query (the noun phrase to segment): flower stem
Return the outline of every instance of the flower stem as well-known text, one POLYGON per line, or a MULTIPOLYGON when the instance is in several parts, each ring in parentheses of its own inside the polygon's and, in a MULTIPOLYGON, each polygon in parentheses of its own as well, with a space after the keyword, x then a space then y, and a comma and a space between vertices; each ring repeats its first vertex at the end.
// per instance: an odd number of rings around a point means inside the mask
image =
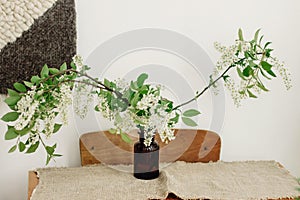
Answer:
POLYGON ((225 76, 228 71, 232 68, 236 66, 237 65, 233 64, 229 66, 218 78, 211 82, 199 93, 197 95, 191 99, 173 108, 173 110, 177 110, 177 109, 190 103, 197 100, 200 96, 204 94, 211 86, 215 85, 215 83, 225 76))
MULTIPOLYGON (((86 73, 84 73, 74 70, 71 69, 71 71, 80 75, 86 77, 91 80, 97 84, 101 85, 96 87, 98 87, 98 88, 107 90, 108 91, 116 94, 118 98, 119 98, 123 101, 128 105, 130 105, 127 99, 123 97, 122 93, 119 92, 112 89, 108 87, 100 81, 92 77, 86 73), (101 86, 103 87, 100 87, 101 86)), ((90 85, 92 85, 91 83, 90 85)))

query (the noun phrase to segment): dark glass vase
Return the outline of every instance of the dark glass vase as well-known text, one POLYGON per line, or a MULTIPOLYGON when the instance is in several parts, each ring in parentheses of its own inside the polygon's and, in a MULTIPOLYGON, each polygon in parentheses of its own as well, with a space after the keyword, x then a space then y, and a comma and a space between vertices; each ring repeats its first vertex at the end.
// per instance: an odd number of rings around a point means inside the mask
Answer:
POLYGON ((134 144, 134 176, 139 179, 141 179, 148 180, 157 178, 159 175, 159 145, 155 142, 153 137, 151 144, 147 148, 144 143, 144 135, 143 131, 139 131, 139 141, 134 144))

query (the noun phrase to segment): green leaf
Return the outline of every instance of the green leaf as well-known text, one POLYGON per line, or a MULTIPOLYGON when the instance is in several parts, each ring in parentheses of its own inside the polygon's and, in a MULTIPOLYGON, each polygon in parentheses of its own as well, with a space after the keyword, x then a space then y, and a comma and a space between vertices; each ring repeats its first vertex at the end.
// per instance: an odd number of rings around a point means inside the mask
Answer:
POLYGON ((188 126, 194 127, 197 126, 197 123, 193 120, 189 118, 185 117, 181 117, 181 118, 185 125, 186 124, 188 126))
POLYGON ((54 127, 53 133, 55 133, 59 131, 59 130, 62 126, 62 124, 55 124, 54 127))
POLYGON ((244 41, 242 30, 241 27, 238 31, 238 36, 240 41, 244 41))
POLYGON ((252 68, 257 68, 257 65, 255 64, 253 60, 249 60, 249 66, 252 68))
POLYGON ((72 69, 76 70, 77 68, 74 62, 72 61, 70 65, 72 69))
POLYGON ((112 129, 112 128, 108 130, 110 132, 108 133, 115 134, 116 134, 117 130, 116 132, 116 129, 112 129))
POLYGON ((248 77, 253 73, 253 69, 249 66, 248 66, 243 70, 242 74, 247 77, 248 77))
POLYGON ((268 70, 270 71, 267 71, 267 73, 274 77, 276 77, 276 75, 272 70, 268 70))
POLYGON ((111 83, 108 79, 104 79, 104 85, 109 88, 111 88, 111 83))
POLYGON ((15 130, 15 132, 19 134, 21 136, 23 136, 30 132, 33 126, 27 128, 25 128, 21 130, 15 130))
POLYGON ((17 111, 16 105, 12 105, 14 106, 9 106, 10 109, 16 111, 17 111))
POLYGON ((52 156, 47 155, 46 164, 47 166, 52 158, 52 156))
POLYGON ((136 106, 138 102, 140 99, 139 93, 135 93, 134 97, 133 98, 130 103, 131 103, 132 106, 136 106))
POLYGON ((242 46, 240 42, 238 45, 238 51, 241 52, 242 52, 242 46))
POLYGON ((82 70, 86 71, 91 69, 89 66, 85 65, 83 67, 82 65, 82 70))
POLYGON ((118 112, 115 116, 115 122, 119 124, 119 122, 120 124, 123 120, 119 113, 118 112))
POLYGON ((16 112, 10 112, 6 114, 0 119, 6 122, 12 122, 18 119, 18 118, 20 114, 16 112))
POLYGON ((10 89, 7 89, 8 93, 8 95, 12 97, 13 96, 18 96, 19 98, 20 94, 14 90, 10 89))
POLYGON ((259 40, 259 45, 261 45, 262 40, 264 36, 262 35, 259 40))
POLYGON ((100 110, 97 104, 94 109, 95 111, 99 112, 100 110))
MULTIPOLYGON (((224 74, 223 79, 226 83, 227 79, 231 76, 228 75, 225 75, 224 74)), ((215 84, 212 86, 216 88, 217 87, 215 84)))
POLYGON ((253 98, 257 98, 257 96, 253 94, 250 90, 247 90, 247 92, 249 96, 249 97, 253 98))
POLYGON ((265 48, 273 42, 267 42, 264 47, 264 49, 267 49, 265 48))
POLYGON ((253 60, 256 60, 256 58, 255 58, 253 53, 250 51, 245 51, 244 54, 246 58, 250 58, 249 57, 253 60))
POLYGON ((259 28, 255 33, 254 37, 254 41, 257 43, 260 30, 259 28))
POLYGON ((239 93, 239 94, 244 95, 245 93, 245 91, 244 90, 240 90, 239 93))
POLYGON ((265 61, 261 61, 261 65, 263 69, 267 71, 271 69, 272 65, 265 61))
POLYGON ((49 69, 47 65, 45 64, 42 69, 40 75, 42 78, 48 77, 49 73, 49 69))
POLYGON ((34 153, 37 149, 39 145, 39 141, 35 142, 37 143, 31 145, 26 152, 26 153, 30 154, 28 153, 34 153))
POLYGON ((64 71, 67 70, 67 65, 68 64, 64 63, 60 66, 60 71, 64 71))
POLYGON ((272 66, 272 65, 265 61, 261 61, 261 65, 264 70, 269 74, 274 77, 276 77, 275 73, 271 70, 272 66))
POLYGON ((58 69, 54 68, 49 68, 49 72, 53 75, 58 74, 60 71, 58 69))
POLYGON ((125 133, 121 132, 121 136, 122 140, 126 142, 127 143, 131 143, 132 141, 129 136, 125 133))
POLYGON ((55 148, 50 146, 46 146, 45 148, 47 152, 49 155, 53 155, 53 154, 55 150, 55 148))
POLYGON ((19 142, 18 149, 19 147, 19 152, 23 152, 24 151, 26 147, 24 143, 23 142, 19 142))
POLYGON ((27 90, 25 86, 26 85, 24 85, 20 83, 14 83, 13 87, 14 85, 14 87, 17 91, 25 93, 27 90))
POLYGON ((138 90, 138 86, 136 82, 131 81, 130 86, 131 89, 134 90, 138 90))
POLYGON ((140 85, 142 86, 138 86, 140 87, 139 92, 141 94, 147 94, 149 90, 149 87, 145 85, 140 85))
POLYGON ((265 52, 266 57, 269 58, 271 55, 271 51, 272 53, 273 49, 266 49, 265 52))
POLYGON ((33 83, 38 83, 40 81, 40 77, 38 76, 32 76, 31 81, 33 83))
POLYGON ((243 79, 243 80, 247 80, 246 79, 243 74, 240 68, 238 67, 237 66, 237 70, 239 77, 243 79))
POLYGON ((6 133, 5 134, 5 140, 11 140, 16 138, 17 136, 18 138, 18 134, 16 133, 14 128, 9 126, 8 125, 8 129, 6 133))
POLYGON ((144 81, 148 78, 148 74, 144 73, 143 73, 140 75, 139 76, 137 79, 137 85, 138 87, 142 87, 144 83, 144 81))
POLYGON ((17 102, 22 98, 19 96, 11 96, 7 98, 3 101, 9 106, 13 106, 17 104, 17 102))
POLYGON ((254 84, 250 85, 248 85, 247 88, 249 89, 253 88, 254 84))
POLYGON ((176 124, 178 122, 179 118, 179 114, 177 112, 175 117, 170 119, 170 121, 174 122, 176 124))
POLYGON ((17 145, 12 146, 9 150, 8 153, 11 153, 15 151, 17 147, 17 145))
POLYGON ((266 79, 271 80, 271 78, 266 75, 260 67, 259 69, 261 73, 266 79))
POLYGON ((24 81, 25 86, 29 87, 30 89, 34 84, 33 83, 26 81, 24 81))
POLYGON ((192 109, 190 109, 186 111, 183 113, 183 116, 188 117, 193 117, 198 115, 201 114, 198 110, 192 109))
POLYGON ((269 90, 262 84, 258 82, 257 83, 256 85, 261 89, 264 91, 268 92, 269 90))

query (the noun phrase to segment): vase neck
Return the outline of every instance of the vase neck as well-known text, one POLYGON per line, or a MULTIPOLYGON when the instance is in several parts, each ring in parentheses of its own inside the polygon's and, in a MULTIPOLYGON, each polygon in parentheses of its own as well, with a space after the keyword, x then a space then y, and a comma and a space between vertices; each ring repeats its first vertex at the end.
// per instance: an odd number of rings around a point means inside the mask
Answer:
POLYGON ((139 136, 139 140, 142 144, 143 143, 145 139, 144 136, 144 131, 140 130, 138 132, 139 136))
MULTIPOLYGON (((139 140, 142 144, 145 140, 144 135, 144 131, 142 130, 138 130, 139 138, 139 140)), ((153 135, 152 142, 154 142, 154 137, 153 135)))

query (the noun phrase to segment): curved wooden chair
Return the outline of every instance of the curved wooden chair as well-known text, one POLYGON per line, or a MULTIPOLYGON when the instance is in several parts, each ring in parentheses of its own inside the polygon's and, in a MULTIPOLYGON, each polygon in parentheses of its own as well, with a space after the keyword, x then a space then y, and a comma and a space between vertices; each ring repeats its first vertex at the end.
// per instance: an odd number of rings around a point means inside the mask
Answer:
MULTIPOLYGON (((215 133, 211 131, 203 130, 177 129, 175 131, 176 139, 167 144, 163 143, 158 137, 156 139, 160 146, 160 162, 172 162, 176 161, 197 162, 203 162, 218 161, 220 157, 221 143, 220 137, 215 133)), ((80 146, 81 164, 82 166, 101 163, 110 164, 133 164, 133 143, 139 139, 133 136, 138 134, 131 134, 130 136, 133 142, 130 144, 124 142, 119 135, 114 135, 106 131, 101 131, 97 132, 93 132, 84 134, 80 137, 80 146)))

